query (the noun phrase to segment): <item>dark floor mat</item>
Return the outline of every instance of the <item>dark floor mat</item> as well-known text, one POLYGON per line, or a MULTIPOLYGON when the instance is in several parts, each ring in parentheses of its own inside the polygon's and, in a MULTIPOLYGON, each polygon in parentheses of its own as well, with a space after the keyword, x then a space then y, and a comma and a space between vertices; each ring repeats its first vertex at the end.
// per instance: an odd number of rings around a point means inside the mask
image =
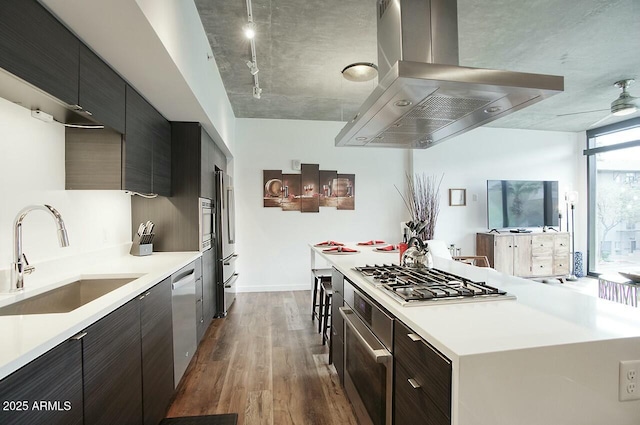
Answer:
POLYGON ((220 415, 214 415, 196 416, 184 417, 166 418, 161 421, 160 425, 237 425, 238 414, 222 414, 220 415))

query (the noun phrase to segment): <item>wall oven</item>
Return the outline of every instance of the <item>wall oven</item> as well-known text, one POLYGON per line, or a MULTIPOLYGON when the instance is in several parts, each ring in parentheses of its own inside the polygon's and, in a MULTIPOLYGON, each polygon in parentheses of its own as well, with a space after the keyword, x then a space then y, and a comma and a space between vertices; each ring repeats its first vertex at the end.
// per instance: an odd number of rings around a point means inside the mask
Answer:
POLYGON ((344 284, 344 307, 340 307, 339 311, 344 320, 344 384, 347 395, 353 405, 360 424, 365 425, 392 425, 392 405, 393 363, 392 349, 393 333, 393 319, 355 286, 345 279, 344 284))
POLYGON ((215 211, 212 200, 205 198, 199 198, 199 250, 203 252, 211 248, 214 235, 214 225, 215 221, 214 219, 215 211))

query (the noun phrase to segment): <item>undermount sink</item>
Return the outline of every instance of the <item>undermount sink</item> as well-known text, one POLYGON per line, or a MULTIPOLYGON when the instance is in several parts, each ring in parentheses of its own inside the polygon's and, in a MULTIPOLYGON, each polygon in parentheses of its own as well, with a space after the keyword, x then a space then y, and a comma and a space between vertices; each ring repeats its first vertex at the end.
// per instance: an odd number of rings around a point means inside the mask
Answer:
POLYGON ((139 276, 132 277, 106 278, 83 278, 52 290, 43 293, 0 308, 0 316, 40 314, 63 313, 70 312, 96 299, 113 291, 138 278, 139 276))

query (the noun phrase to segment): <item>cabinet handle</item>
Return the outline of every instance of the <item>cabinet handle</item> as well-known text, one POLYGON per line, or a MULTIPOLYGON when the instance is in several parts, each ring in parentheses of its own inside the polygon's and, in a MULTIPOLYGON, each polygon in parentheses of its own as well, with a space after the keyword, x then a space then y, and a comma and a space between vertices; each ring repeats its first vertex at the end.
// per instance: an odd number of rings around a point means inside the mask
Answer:
POLYGON ((408 381, 411 386, 415 389, 417 389, 421 388, 421 386, 417 381, 412 378, 409 378, 408 381))
POLYGON ((87 334, 87 332, 82 331, 84 332, 79 332, 79 333, 71 337, 71 339, 76 340, 80 340, 86 336, 87 334))
POLYGON ((414 342, 418 342, 422 340, 420 336, 414 333, 410 333, 406 335, 414 342))

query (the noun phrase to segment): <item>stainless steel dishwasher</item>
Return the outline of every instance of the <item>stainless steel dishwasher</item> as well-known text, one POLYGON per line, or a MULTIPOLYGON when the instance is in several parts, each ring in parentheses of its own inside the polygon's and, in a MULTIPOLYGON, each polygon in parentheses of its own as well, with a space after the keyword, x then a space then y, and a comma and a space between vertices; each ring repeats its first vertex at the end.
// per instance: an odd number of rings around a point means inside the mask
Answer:
POLYGON ((176 388, 197 348, 196 321, 196 284, 202 273, 201 268, 197 266, 201 263, 197 261, 189 264, 173 274, 171 278, 172 296, 173 335, 174 353, 174 384, 176 388))

